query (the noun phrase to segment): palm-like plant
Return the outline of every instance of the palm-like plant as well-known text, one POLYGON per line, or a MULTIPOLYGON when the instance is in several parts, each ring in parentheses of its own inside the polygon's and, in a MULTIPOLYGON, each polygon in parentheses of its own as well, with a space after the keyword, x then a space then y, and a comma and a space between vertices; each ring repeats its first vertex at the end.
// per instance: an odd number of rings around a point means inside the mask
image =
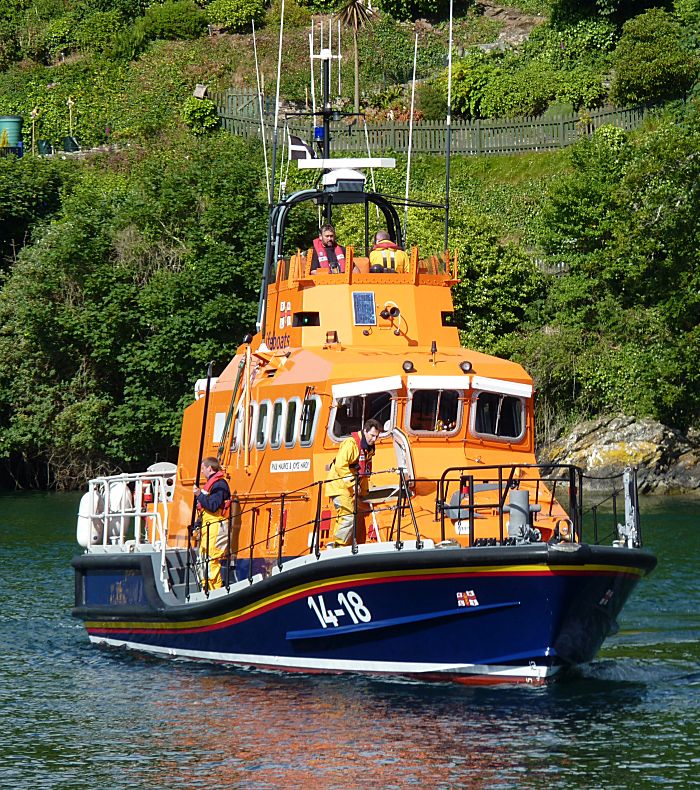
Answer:
POLYGON ((354 56, 354 109, 355 113, 359 113, 359 64, 358 41, 358 32, 375 18, 376 15, 374 10, 365 5, 364 0, 347 0, 338 13, 338 17, 343 25, 350 28, 353 34, 354 56))

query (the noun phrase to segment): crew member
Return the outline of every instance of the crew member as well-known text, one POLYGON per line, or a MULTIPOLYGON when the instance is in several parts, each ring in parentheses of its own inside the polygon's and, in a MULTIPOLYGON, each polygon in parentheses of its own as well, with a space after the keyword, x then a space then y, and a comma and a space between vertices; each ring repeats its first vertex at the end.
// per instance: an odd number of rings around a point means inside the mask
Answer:
POLYGON ((335 530, 332 545, 339 546, 352 544, 355 508, 355 483, 357 478, 359 489, 357 493, 358 499, 357 510, 363 524, 368 505, 360 500, 367 495, 369 488, 369 481, 372 470, 372 458, 374 454, 376 441, 382 429, 381 423, 374 419, 370 419, 365 422, 361 432, 354 433, 341 443, 336 457, 331 466, 331 476, 326 483, 325 492, 332 500, 337 513, 335 530))
POLYGON ((377 267, 381 266, 386 271, 392 270, 398 273, 409 272, 409 258, 406 252, 402 248, 392 241, 387 231, 381 230, 375 234, 374 241, 374 246, 370 252, 369 259, 370 267, 377 267))
POLYGON ((196 483, 193 487, 201 528, 200 557, 204 564, 204 572, 208 589, 217 589, 223 586, 221 561, 229 550, 229 533, 230 489, 217 459, 213 457, 207 457, 202 460, 200 472, 206 481, 201 488, 196 483))
POLYGON ((320 228, 319 235, 313 242, 313 254, 310 271, 313 272, 319 269, 324 270, 324 273, 344 273, 346 260, 345 252, 345 248, 337 244, 335 228, 329 224, 325 224, 320 228))

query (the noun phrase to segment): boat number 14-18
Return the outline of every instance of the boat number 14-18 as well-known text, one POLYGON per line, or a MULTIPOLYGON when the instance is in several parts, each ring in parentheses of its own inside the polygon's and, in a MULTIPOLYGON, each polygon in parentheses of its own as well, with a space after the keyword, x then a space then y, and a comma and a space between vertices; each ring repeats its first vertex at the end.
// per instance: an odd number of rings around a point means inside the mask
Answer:
POLYGON ((352 590, 347 592, 338 592, 337 597, 338 608, 327 607, 323 595, 311 596, 307 599, 309 606, 315 613, 324 629, 330 625, 337 627, 347 614, 354 624, 370 622, 372 618, 371 613, 364 604, 359 594, 352 590))

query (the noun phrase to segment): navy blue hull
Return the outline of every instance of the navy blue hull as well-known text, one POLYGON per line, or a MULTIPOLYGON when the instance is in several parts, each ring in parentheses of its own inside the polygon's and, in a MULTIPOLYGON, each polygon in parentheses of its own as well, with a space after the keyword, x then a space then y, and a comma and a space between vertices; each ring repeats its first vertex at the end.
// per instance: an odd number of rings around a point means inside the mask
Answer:
POLYGON ((250 585, 245 581, 207 599, 178 604, 160 593, 149 555, 84 555, 73 560, 77 573, 75 615, 84 620, 91 640, 153 652, 248 665, 278 666, 290 669, 492 677, 505 679, 544 678, 560 667, 592 660, 606 637, 617 629, 617 616, 640 578, 655 566, 655 558, 646 552, 624 548, 572 547, 565 551, 542 544, 528 546, 473 549, 428 549, 339 557, 295 567, 250 585))

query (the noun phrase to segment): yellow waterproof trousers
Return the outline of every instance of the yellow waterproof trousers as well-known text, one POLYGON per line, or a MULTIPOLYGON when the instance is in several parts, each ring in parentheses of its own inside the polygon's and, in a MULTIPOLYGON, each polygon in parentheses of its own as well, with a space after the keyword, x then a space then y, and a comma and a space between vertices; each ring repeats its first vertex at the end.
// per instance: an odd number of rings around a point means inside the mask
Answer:
MULTIPOLYGON (((354 514, 354 496, 348 492, 336 496, 332 499, 336 512, 336 524, 333 539, 337 545, 352 545, 354 514)), ((358 503, 357 520, 356 543, 364 543, 366 538, 364 517, 368 510, 367 505, 360 500, 358 503)))

